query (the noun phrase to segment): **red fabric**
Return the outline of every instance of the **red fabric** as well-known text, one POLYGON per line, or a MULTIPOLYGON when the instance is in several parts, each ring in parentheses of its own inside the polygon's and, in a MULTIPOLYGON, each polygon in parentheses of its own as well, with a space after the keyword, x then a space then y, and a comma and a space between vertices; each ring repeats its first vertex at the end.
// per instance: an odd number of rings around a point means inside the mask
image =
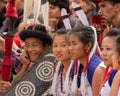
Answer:
POLYGON ((18 17, 16 9, 16 3, 15 5, 16 0, 9 0, 6 13, 5 14, 6 17, 11 17, 17 19, 18 17))
POLYGON ((74 75, 77 75, 78 71, 78 60, 75 60, 75 68, 74 75))
POLYGON ((21 44, 20 39, 18 35, 18 34, 17 32, 14 36, 14 38, 13 38, 16 45, 20 48, 21 48, 21 44))
POLYGON ((56 63, 54 63, 54 68, 53 66, 54 72, 55 74, 56 70, 56 63))
POLYGON ((102 41, 102 37, 101 34, 98 34, 97 39, 99 47, 100 46, 102 41))
POLYGON ((83 69, 84 74, 85 73, 88 67, 89 59, 89 52, 86 48, 85 52, 86 58, 86 63, 83 69))
POLYGON ((118 61, 118 65, 120 65, 120 61, 118 61))
POLYGON ((105 28, 103 32, 102 33, 102 40, 105 35, 109 30, 108 28, 105 28))
POLYGON ((114 69, 110 69, 110 71, 108 66, 105 70, 104 76, 102 81, 101 88, 102 90, 102 88, 108 79, 110 75, 113 70, 114 69))
POLYGON ((101 26, 102 24, 102 16, 100 15, 93 15, 95 16, 91 16, 91 19, 92 25, 97 24, 101 26))
POLYGON ((8 37, 6 38, 5 39, 5 52, 4 57, 2 63, 2 70, 1 68, 2 74, 2 80, 4 81, 8 81, 11 75, 11 70, 12 60, 12 56, 11 58, 12 54, 12 49, 13 37, 8 37))

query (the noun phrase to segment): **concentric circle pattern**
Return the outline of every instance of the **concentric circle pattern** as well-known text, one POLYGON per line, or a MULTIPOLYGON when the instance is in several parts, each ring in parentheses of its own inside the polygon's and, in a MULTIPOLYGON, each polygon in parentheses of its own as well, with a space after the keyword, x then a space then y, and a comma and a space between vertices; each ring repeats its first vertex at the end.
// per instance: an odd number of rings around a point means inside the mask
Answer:
POLYGON ((52 80, 53 76, 53 63, 46 61, 41 63, 37 66, 36 70, 36 74, 37 78, 38 78, 43 81, 46 81, 47 82, 52 80))
POLYGON ((34 84, 28 81, 25 81, 21 82, 16 86, 15 91, 15 95, 18 96, 35 96, 35 88, 34 84))

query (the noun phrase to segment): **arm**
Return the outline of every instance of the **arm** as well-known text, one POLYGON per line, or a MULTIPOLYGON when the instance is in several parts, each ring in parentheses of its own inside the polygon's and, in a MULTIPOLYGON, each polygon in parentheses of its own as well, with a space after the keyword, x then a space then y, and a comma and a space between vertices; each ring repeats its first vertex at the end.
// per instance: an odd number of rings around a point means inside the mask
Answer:
POLYGON ((20 56, 21 59, 23 64, 22 68, 13 80, 12 83, 16 82, 26 71, 29 67, 30 63, 30 60, 29 60, 27 55, 24 51, 20 56), (26 59, 26 57, 27 57, 27 58, 26 59))
POLYGON ((25 73, 28 68, 28 67, 23 65, 22 69, 21 69, 14 79, 13 79, 11 83, 13 84, 15 82, 25 73))
POLYGON ((118 96, 118 93, 120 85, 120 71, 118 71, 115 76, 113 80, 113 82, 111 88, 110 95, 108 96, 118 96))
POLYGON ((100 88, 104 74, 105 68, 98 66, 95 71, 93 77, 92 84, 92 88, 93 96, 98 96, 100 91, 100 88))

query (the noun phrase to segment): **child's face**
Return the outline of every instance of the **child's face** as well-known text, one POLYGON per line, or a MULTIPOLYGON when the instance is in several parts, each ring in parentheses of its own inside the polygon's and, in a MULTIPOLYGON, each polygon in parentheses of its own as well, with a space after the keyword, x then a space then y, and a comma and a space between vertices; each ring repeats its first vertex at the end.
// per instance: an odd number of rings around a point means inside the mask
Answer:
POLYGON ((57 60, 63 62, 63 61, 72 60, 70 59, 69 48, 68 43, 66 39, 66 37, 63 33, 62 35, 56 35, 53 40, 53 49, 52 47, 53 53, 54 55, 57 60))
POLYGON ((102 42, 101 47, 101 56, 103 61, 106 66, 112 66, 112 62, 111 58, 113 54, 114 43, 114 39, 113 41, 112 37, 105 37, 102 42))
POLYGON ((81 59, 85 57, 84 48, 84 44, 79 40, 77 36, 72 34, 72 35, 69 36, 68 40, 70 53, 71 57, 73 60, 77 59, 81 59))
POLYGON ((119 62, 120 60, 120 59, 117 52, 115 51, 112 56, 111 59, 112 59, 113 69, 118 70, 120 70, 120 63, 119 65, 120 62, 118 64, 118 60, 119 62))

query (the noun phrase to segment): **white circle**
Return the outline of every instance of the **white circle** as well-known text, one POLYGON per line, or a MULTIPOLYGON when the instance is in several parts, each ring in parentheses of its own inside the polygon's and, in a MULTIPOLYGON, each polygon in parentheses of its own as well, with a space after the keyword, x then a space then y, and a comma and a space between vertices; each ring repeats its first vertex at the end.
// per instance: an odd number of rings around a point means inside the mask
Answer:
POLYGON ((33 83, 29 81, 25 81, 21 82, 16 86, 15 91, 15 95, 18 96, 35 96, 35 87, 33 83))
POLYGON ((47 82, 52 80, 53 78, 53 63, 46 61, 41 63, 37 66, 36 70, 36 74, 37 78, 38 78, 43 81, 46 81, 47 82))

